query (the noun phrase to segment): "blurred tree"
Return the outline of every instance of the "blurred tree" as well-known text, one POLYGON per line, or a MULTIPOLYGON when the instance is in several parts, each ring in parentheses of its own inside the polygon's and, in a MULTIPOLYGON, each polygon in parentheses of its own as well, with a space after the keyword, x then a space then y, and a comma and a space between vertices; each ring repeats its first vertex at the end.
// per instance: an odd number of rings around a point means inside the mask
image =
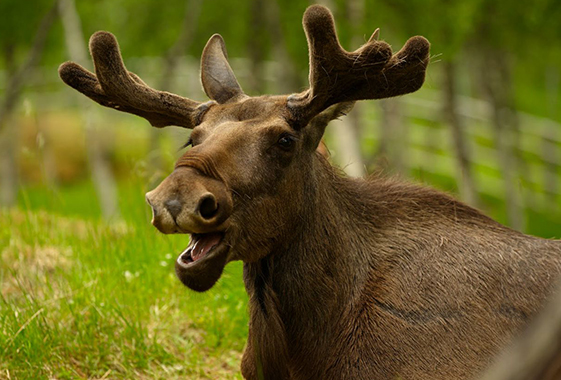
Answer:
MULTIPOLYGON (((552 121, 542 141, 542 148, 546 167, 543 178, 545 190, 547 195, 546 200, 547 203, 555 202, 556 194, 558 194, 560 185, 558 179, 561 174, 561 172, 557 163, 561 162, 561 156, 558 148, 555 142, 560 140, 561 132, 552 121)), ((551 120, 557 120, 559 112, 559 94, 560 90, 561 74, 560 70, 548 65, 545 73, 548 110, 548 115, 551 120)))
POLYGON ((282 9, 277 0, 269 0, 265 9, 266 26, 272 42, 272 58, 275 63, 276 75, 275 82, 277 88, 271 92, 275 93, 286 94, 298 92, 300 88, 303 84, 296 70, 296 66, 291 57, 288 49, 286 35, 286 28, 283 28, 282 17, 282 9))
MULTIPOLYGON (((340 143, 339 151, 347 156, 345 160, 348 164, 344 169, 350 176, 361 177, 366 174, 366 169, 361 149, 361 144, 362 138, 361 129, 364 128, 362 114, 363 102, 357 102, 350 113, 342 120, 344 128, 334 129, 338 132, 336 140, 340 143)), ((365 14, 364 15, 365 4, 365 0, 351 0, 344 3, 343 11, 345 15, 344 19, 349 27, 344 29, 348 30, 348 36, 346 39, 347 50, 352 51, 358 48, 366 42, 363 34, 365 14)), ((371 34, 375 30, 370 30, 371 34)), ((344 39, 344 31, 342 36, 344 39)))
MULTIPOLYGON (((164 57, 164 66, 157 89, 173 92, 175 92, 173 84, 180 61, 191 45, 193 41, 198 26, 202 5, 202 0, 186 0, 184 7, 184 16, 180 30, 175 41, 164 57)), ((149 187, 151 188, 158 184, 165 177, 166 173, 162 160, 162 153, 160 149, 160 140, 162 136, 162 131, 155 128, 150 128, 150 145, 149 149, 150 155, 149 163, 150 181, 149 187)))
POLYGON ((513 56, 512 52, 518 48, 518 40, 527 30, 526 17, 518 13, 517 9, 509 2, 505 0, 484 0, 478 16, 477 30, 474 36, 474 43, 477 50, 480 63, 479 70, 479 81, 482 92, 491 105, 491 118, 494 129, 494 139, 501 171, 504 178, 504 190, 508 224, 519 230, 524 230, 525 222, 523 198, 521 191, 522 177, 528 178, 528 172, 520 154, 519 127, 519 120, 516 110, 513 79, 513 56))
POLYGON ((249 25, 251 26, 252 36, 246 40, 247 44, 246 50, 249 58, 249 68, 251 75, 248 76, 249 83, 247 92, 251 95, 259 95, 265 92, 264 64, 267 56, 269 43, 266 25, 266 0, 250 0, 250 16, 249 25))
POLYGON ((403 105, 399 98, 389 98, 378 101, 381 112, 381 117, 378 128, 379 132, 379 143, 374 157, 368 161, 377 167, 382 170, 394 171, 401 174, 407 174, 407 168, 406 153, 402 147, 408 143, 407 131, 408 127, 405 121, 403 105))
MULTIPOLYGON (((543 103, 546 107, 545 115, 553 121, 561 121, 560 101, 561 93, 561 44, 551 42, 561 40, 561 29, 558 24, 561 19, 561 2, 553 0, 542 0, 531 8, 529 31, 523 36, 527 40, 532 35, 532 40, 528 42, 524 41, 529 49, 519 59, 523 61, 528 73, 536 66, 536 57, 538 56, 544 67, 541 76, 544 83, 544 89, 540 88, 539 83, 530 83, 531 88, 538 88, 546 95, 543 103)), ((547 196, 544 200, 546 209, 551 204, 556 204, 556 194, 560 193, 561 184, 559 179, 561 175, 561 169, 558 164, 561 160, 561 153, 555 141, 561 141, 561 131, 556 123, 550 122, 542 142, 542 149, 545 166, 543 178, 544 185, 547 196)), ((521 78, 526 81, 535 76, 526 74, 521 78)), ((537 77, 541 77, 539 71, 537 77)))
MULTIPOLYGON (((39 62, 45 48, 48 34, 56 18, 57 12, 56 2, 46 11, 35 32, 35 36, 30 47, 27 43, 20 43, 33 33, 30 28, 13 25, 19 18, 9 19, 23 9, 23 5, 12 4, 13 8, 4 3, 0 9, 0 14, 5 11, 4 16, 9 16, 0 22, 4 30, 0 30, 0 43, 2 51, 2 58, 8 74, 4 95, 0 101, 0 178, 0 206, 11 206, 15 204, 17 193, 18 180, 17 145, 17 125, 15 121, 10 122, 11 115, 19 99, 25 84, 34 68, 39 62), (23 46, 28 46, 23 64, 16 63, 23 46), (4 28, 14 27, 9 31, 4 28)), ((41 6, 40 13, 45 10, 41 6)))
POLYGON ((432 44, 433 54, 437 54, 444 63, 442 67, 442 118, 450 127, 456 162, 458 176, 457 180, 461 198, 470 204, 477 205, 478 199, 475 182, 473 176, 472 160, 462 119, 458 113, 459 105, 458 96, 460 92, 457 79, 459 68, 458 61, 463 47, 475 28, 475 17, 480 10, 481 0, 472 0, 468 1, 456 0, 444 2, 440 0, 417 0, 413 1, 398 0, 384 2, 385 7, 391 14, 397 28, 405 33, 404 39, 415 34, 420 34, 426 36, 432 44))
MULTIPOLYGON (((86 137, 86 145, 92 177, 100 204, 103 217, 108 220, 116 219, 120 215, 116 182, 108 159, 108 148, 101 137, 101 132, 95 122, 95 111, 89 101, 81 96, 82 112, 86 137)), ((59 10, 65 34, 65 38, 68 54, 72 60, 86 67, 88 61, 88 57, 84 38, 82 30, 80 18, 75 6, 74 0, 58 0, 59 10)))

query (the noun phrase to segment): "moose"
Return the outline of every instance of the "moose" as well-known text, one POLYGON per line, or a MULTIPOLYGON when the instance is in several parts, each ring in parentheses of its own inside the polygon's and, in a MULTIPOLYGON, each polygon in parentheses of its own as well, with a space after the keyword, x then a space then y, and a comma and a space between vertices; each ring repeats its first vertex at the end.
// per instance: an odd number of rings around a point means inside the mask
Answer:
POLYGON ((210 38, 201 59, 201 84, 210 101, 200 102, 150 88, 139 77, 125 68, 115 36, 107 32, 96 32, 89 41, 96 74, 72 62, 63 63, 58 72, 65 83, 104 106, 143 117, 155 127, 178 126, 190 129, 189 149, 177 162, 172 173, 145 196, 153 211, 153 225, 163 233, 191 234, 189 246, 177 257, 176 274, 187 287, 200 292, 208 290, 218 281, 226 264, 237 259, 244 262, 243 280, 249 297, 249 335, 240 368, 245 379, 373 379, 456 380, 476 377, 540 309, 552 292, 561 269, 561 242, 529 236, 505 227, 475 209, 437 190, 379 176, 357 179, 344 176, 317 150, 328 122, 348 112, 357 100, 390 98, 413 92, 422 87, 429 59, 429 42, 422 36, 411 37, 397 53, 378 37, 378 29, 363 46, 349 53, 339 43, 332 14, 323 6, 313 5, 304 12, 303 23, 309 50, 309 89, 292 95, 250 97, 244 93, 228 62, 224 40, 217 33, 210 38))

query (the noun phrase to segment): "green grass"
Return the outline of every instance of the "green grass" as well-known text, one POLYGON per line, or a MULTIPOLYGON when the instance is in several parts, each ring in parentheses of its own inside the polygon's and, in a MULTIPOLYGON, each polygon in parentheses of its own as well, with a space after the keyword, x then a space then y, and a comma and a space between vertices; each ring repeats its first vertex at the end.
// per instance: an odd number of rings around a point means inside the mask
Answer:
POLYGON ((175 277, 173 263, 178 254, 188 243, 185 236, 164 236, 150 225, 142 187, 133 183, 121 188, 123 221, 108 224, 99 220, 96 204, 83 199, 95 199, 92 187, 86 184, 48 193, 43 189, 26 189, 21 193, 22 208, 0 212, 0 379, 80 379, 99 378, 122 379, 240 379, 239 364, 247 333, 247 298, 242 282, 242 269, 240 263, 230 263, 218 284, 210 292, 199 294, 188 290, 175 277))

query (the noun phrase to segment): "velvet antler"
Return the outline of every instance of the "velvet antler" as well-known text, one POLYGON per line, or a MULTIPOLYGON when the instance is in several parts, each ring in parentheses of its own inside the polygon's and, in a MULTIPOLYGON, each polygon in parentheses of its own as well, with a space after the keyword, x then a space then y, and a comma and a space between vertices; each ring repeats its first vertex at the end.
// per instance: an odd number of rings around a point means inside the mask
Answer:
POLYGON ((410 38, 399 52, 392 55, 391 47, 386 43, 378 40, 378 30, 376 30, 366 44, 353 52, 346 52, 339 43, 332 14, 327 8, 315 4, 307 9, 303 18, 303 26, 307 37, 309 49, 309 75, 310 89, 300 94, 291 95, 288 100, 288 106, 294 118, 300 125, 304 125, 316 115, 330 106, 337 103, 369 99, 379 99, 401 95, 415 91, 420 88, 424 81, 426 68, 429 60, 429 43, 424 37, 418 36, 410 38))
POLYGON ((64 82, 101 105, 143 117, 156 127, 162 127, 170 125, 192 128, 197 124, 197 119, 202 111, 206 108, 204 104, 170 93, 153 89, 147 85, 134 73, 127 71, 121 56, 116 38, 110 33, 101 31, 92 35, 89 46, 95 69, 95 75, 74 62, 66 62, 59 67, 59 75, 64 82))

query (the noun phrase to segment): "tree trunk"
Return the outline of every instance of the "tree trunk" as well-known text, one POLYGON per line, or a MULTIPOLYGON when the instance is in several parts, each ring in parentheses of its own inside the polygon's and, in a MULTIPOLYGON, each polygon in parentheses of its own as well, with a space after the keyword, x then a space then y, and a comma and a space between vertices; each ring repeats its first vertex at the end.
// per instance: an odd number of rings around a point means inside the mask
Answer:
MULTIPOLYGON (((542 143, 542 147, 544 163, 544 168, 543 181, 546 194, 545 203, 544 207, 547 209, 551 204, 556 202, 558 197, 561 192, 559 188, 559 175, 560 177, 559 165, 561 159, 556 141, 561 141, 559 138, 560 134, 557 125, 552 122, 547 127, 542 143)), ((545 73, 548 103, 549 118, 555 121, 559 114, 558 107, 558 100, 560 77, 558 69, 551 66, 547 68, 545 73)))
POLYGON ((357 122, 356 119, 357 117, 353 110, 346 116, 342 118, 331 122, 330 130, 334 137, 334 149, 332 149, 333 158, 340 167, 344 170, 347 175, 354 177, 361 177, 365 175, 366 170, 362 160, 360 142, 354 126, 357 122))
POLYGON ((471 166, 470 156, 462 122, 457 112, 458 107, 456 89, 456 66, 454 62, 446 61, 444 64, 443 102, 444 106, 443 113, 451 129, 455 151, 456 165, 458 174, 458 185, 461 198, 469 204, 477 207, 478 203, 478 199, 471 166))
POLYGON ((273 59, 276 63, 276 68, 277 78, 275 82, 278 86, 276 93, 287 94, 297 92, 302 86, 301 80, 297 74, 293 63, 289 55, 281 21, 281 12, 277 0, 268 0, 265 11, 266 23, 271 37, 271 41, 276 41, 272 46, 272 51, 273 59))
POLYGON ((16 122, 6 118, 4 119, 7 126, 4 130, 0 131, 0 207, 11 207, 15 205, 17 200, 17 192, 19 180, 17 151, 16 150, 19 145, 18 140, 18 130, 16 122))
MULTIPOLYGON (((184 56, 189 47, 192 43, 197 27, 202 5, 202 0, 187 0, 185 6, 185 11, 181 30, 174 44, 168 51, 165 58, 165 63, 162 76, 157 88, 165 91, 174 92, 173 83, 180 62, 180 58, 184 56)), ((160 142, 163 135, 162 130, 157 128, 150 128, 149 152, 148 171, 150 173, 149 188, 155 187, 167 174, 167 168, 164 168, 163 157, 160 147, 160 142)))
POLYGON ((407 133, 405 124, 403 123, 401 110, 402 104, 398 98, 389 98, 378 101, 382 111, 382 119, 380 125, 380 140, 377 154, 377 165, 383 169, 388 169, 405 175, 407 171, 405 155, 405 149, 402 148, 407 146, 407 133))
MULTIPOLYGON (((14 122, 6 118, 5 122, 6 128, 0 131, 0 206, 9 207, 16 205, 18 177, 18 166, 16 148, 18 145, 18 137, 17 128, 14 122)), ((14 50, 14 46, 4 46, 3 53, 7 68, 8 77, 12 78, 15 74, 14 50)))
POLYGON ((248 39, 248 43, 247 47, 248 51, 250 69, 249 82, 249 89, 253 94, 251 95, 260 95, 265 92, 264 71, 264 64, 266 45, 265 37, 266 35, 266 23, 264 15, 265 13, 266 5, 264 0, 251 0, 250 7, 250 21, 253 34, 248 39))
POLYGON ((6 120, 10 115, 22 91, 25 81, 39 61, 45 46, 48 33, 56 18, 57 14, 57 3, 56 3, 43 18, 36 33, 32 47, 28 55, 26 60, 12 76, 8 80, 4 97, 0 105, 0 132, 6 125, 6 120))
MULTIPOLYGON (((87 154, 90 166, 92 177, 99 201, 103 218, 107 220, 118 219, 120 215, 116 183, 108 158, 108 149, 95 122, 95 112, 89 103, 86 105, 87 100, 81 98, 86 136, 86 140, 87 154)), ((85 65, 87 60, 87 54, 82 31, 80 19, 75 6, 74 0, 59 0, 59 10, 64 30, 68 53, 71 59, 80 64, 85 65)))
POLYGON ((494 136, 500 169, 503 175, 506 207, 508 224, 519 231, 523 231, 525 227, 525 217, 520 183, 517 173, 518 159, 517 154, 518 150, 516 132, 516 127, 513 123, 512 112, 509 89, 510 77, 506 60, 500 51, 488 49, 483 58, 482 77, 482 86, 492 106, 492 113, 491 118, 494 129, 494 136))
POLYGON ((7 47, 3 53, 7 60, 7 68, 10 73, 4 96, 0 103, 0 179, 0 207, 10 207, 16 204, 18 182, 18 162, 17 158, 18 134, 17 123, 12 118, 12 114, 16 104, 20 96, 26 80, 39 61, 44 49, 49 30, 51 29, 57 14, 56 2, 43 18, 38 28, 30 51, 24 63, 16 70, 13 61, 13 52, 12 47, 7 47))
POLYGON ((41 114, 41 109, 38 113, 35 109, 33 113, 34 122, 36 129, 36 145, 39 153, 42 178, 43 183, 47 186, 48 189, 54 192, 58 187, 57 167, 55 155, 52 145, 51 139, 50 139, 46 130, 46 124, 41 114))

